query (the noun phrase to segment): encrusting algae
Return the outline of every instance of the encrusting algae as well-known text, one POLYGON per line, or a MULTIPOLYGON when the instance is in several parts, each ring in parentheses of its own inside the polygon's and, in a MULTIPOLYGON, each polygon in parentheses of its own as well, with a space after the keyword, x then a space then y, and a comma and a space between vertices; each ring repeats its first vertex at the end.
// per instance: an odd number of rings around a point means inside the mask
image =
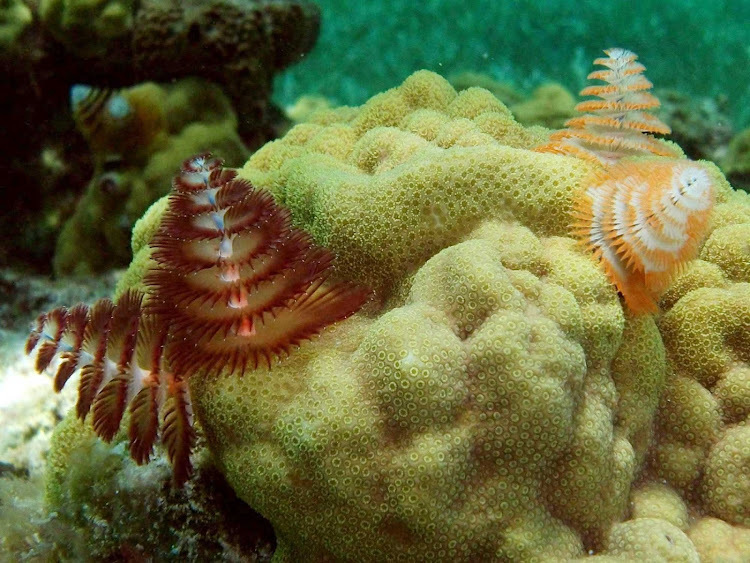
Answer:
MULTIPOLYGON (((533 150, 549 142, 549 130, 518 125, 503 104, 482 88, 469 88, 459 94, 439 75, 421 71, 361 106, 320 111, 255 153, 238 175, 288 208, 295 225, 336 256, 335 279, 373 289, 373 300, 364 309, 329 327, 267 370, 225 358, 200 365, 187 381, 192 407, 217 465, 239 497, 271 521, 278 538, 275 561, 356 560, 380 561, 577 560, 591 550, 601 558, 696 560, 715 549, 705 531, 718 519, 726 537, 741 538, 750 517, 750 491, 744 484, 750 459, 750 441, 741 439, 750 413, 747 372, 750 327, 748 249, 731 242, 750 228, 750 199, 732 190, 715 165, 678 158, 677 146, 653 139, 671 155, 624 156, 613 163, 533 150), (695 178, 708 183, 715 203, 705 227, 708 239, 701 251, 699 235, 685 243, 700 258, 675 269, 675 280, 658 299, 664 315, 630 315, 604 271, 569 231, 581 194, 592 188, 616 194, 648 184, 668 166, 682 187, 675 209, 689 205, 695 178), (707 516, 695 523, 683 516, 689 512, 707 516)), ((172 200, 161 200, 143 217, 133 232, 134 259, 117 292, 122 296, 154 287, 151 273, 163 250, 160 228, 174 219, 172 200)), ((209 244, 189 249, 228 280, 233 277, 209 244)), ((648 228, 674 234, 669 222, 680 219, 667 210, 659 223, 645 221, 648 228)), ((646 272, 631 252, 622 258, 629 276, 646 272)), ((213 314, 186 295, 184 303, 195 313, 213 314)), ((65 455, 58 455, 51 474, 65 472, 65 455)), ((166 303, 183 304, 174 286, 166 303)), ((615 194, 613 210, 632 205, 615 194)), ((229 292, 231 303, 253 298, 229 292)), ((600 229, 617 227, 603 215, 600 229)))

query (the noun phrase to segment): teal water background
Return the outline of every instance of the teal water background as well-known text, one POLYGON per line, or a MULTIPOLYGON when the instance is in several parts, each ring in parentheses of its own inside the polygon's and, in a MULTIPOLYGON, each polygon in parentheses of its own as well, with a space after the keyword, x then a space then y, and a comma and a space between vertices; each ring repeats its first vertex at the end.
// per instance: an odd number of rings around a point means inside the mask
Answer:
POLYGON ((672 88, 694 96, 725 96, 735 129, 750 124, 750 1, 704 0, 601 1, 521 0, 513 1, 397 0, 354 2, 350 0, 319 0, 323 15, 321 38, 313 52, 276 80, 276 100, 287 105, 303 94, 322 94, 338 104, 358 105, 376 93, 399 84, 409 73, 425 67, 446 76, 465 71, 478 71, 526 89, 548 80, 559 81, 575 92, 583 87, 594 58, 605 48, 617 46, 635 51, 647 68, 646 74, 657 88, 672 88))

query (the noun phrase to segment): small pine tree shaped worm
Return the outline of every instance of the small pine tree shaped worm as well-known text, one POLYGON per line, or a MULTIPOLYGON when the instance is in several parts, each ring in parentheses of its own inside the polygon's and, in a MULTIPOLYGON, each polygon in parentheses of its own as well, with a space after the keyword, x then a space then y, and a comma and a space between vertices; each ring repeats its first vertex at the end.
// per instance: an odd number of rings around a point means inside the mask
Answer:
POLYGON ((567 128, 553 133, 546 145, 537 148, 537 152, 550 152, 573 156, 609 166, 625 156, 652 155, 675 157, 680 156, 666 144, 658 141, 650 134, 669 134, 671 129, 650 112, 660 105, 659 100, 646 90, 652 89, 652 84, 643 74, 645 67, 637 61, 637 55, 621 47, 604 50, 608 57, 595 59, 594 64, 604 66, 607 70, 596 70, 588 75, 588 79, 602 81, 606 84, 588 86, 579 93, 583 96, 595 96, 601 99, 582 102, 576 105, 576 110, 585 114, 566 121, 567 128))

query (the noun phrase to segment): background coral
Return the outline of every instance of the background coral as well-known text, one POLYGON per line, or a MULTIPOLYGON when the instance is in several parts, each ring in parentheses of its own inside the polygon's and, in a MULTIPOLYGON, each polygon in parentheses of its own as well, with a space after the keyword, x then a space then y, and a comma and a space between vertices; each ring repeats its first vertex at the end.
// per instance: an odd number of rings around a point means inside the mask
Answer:
POLYGON ((65 45, 72 53, 84 59, 96 59, 100 57, 109 57, 118 60, 130 51, 130 36, 132 32, 134 12, 138 3, 134 0, 40 0, 38 10, 38 15, 46 30, 56 39, 65 45))
MULTIPOLYGON (((750 526, 750 487, 748 480, 750 465, 750 449, 746 425, 750 415, 750 380, 748 376, 750 320, 750 285, 747 281, 732 282, 723 277, 720 287, 700 287, 687 292, 664 316, 659 324, 669 358, 670 373, 659 410, 656 448, 651 452, 653 469, 657 477, 665 480, 689 498, 698 499, 709 513, 731 523, 750 526)), ((722 230, 716 229, 714 237, 722 230)))
MULTIPOLYGON (((195 379, 190 387, 209 444, 224 475, 239 496, 270 519, 279 537, 278 559, 435 557, 444 559, 578 557, 589 547, 613 556, 677 553, 692 559, 698 555, 670 510, 640 512, 628 521, 631 488, 651 454, 654 417, 673 362, 653 317, 626 317, 615 292, 593 260, 566 235, 573 194, 593 165, 573 158, 530 152, 547 138, 544 129, 520 127, 491 93, 474 87, 458 94, 440 76, 418 71, 401 86, 377 96, 361 107, 322 111, 253 155, 241 173, 288 206, 297 222, 338 255, 338 275, 372 286, 383 309, 351 317, 270 370, 247 371, 242 378, 209 376, 195 379)), ((733 193, 717 169, 706 165, 719 190, 714 237, 721 226, 740 228, 750 204, 733 193)), ((157 204, 135 228, 135 260, 120 289, 137 284, 149 260, 148 241, 164 205, 157 204)), ((742 253, 721 254, 727 269, 737 269, 742 253)), ((721 503, 726 489, 736 490, 737 481, 730 479, 712 495, 721 503)), ((743 505, 731 504, 721 515, 737 520, 743 505)), ((735 440, 720 452, 743 447, 735 440)), ((681 297, 668 292, 663 304, 681 297)), ((688 277, 676 281, 689 289, 688 277)), ((706 502, 705 510, 723 509, 706 502)))
POLYGON ((129 0, 44 0, 39 9, 43 29, 55 39, 65 51, 70 69, 65 69, 79 82, 115 87, 146 80, 165 82, 188 76, 198 76, 216 82, 229 96, 235 108, 244 117, 239 124, 241 135, 253 147, 272 137, 272 124, 279 116, 268 108, 274 74, 297 61, 314 46, 319 30, 319 9, 308 0, 213 0, 207 1, 147 0, 140 2, 129 0))
MULTIPOLYGON (((0 91, 0 113, 5 127, 0 146, 4 157, 0 164, 0 174, 9 185, 24 186, 23 190, 8 190, 0 218, 7 227, 8 242, 0 248, 0 264, 16 264, 24 268, 49 271, 57 235, 74 210, 76 201, 91 177, 93 166, 83 139, 76 134, 68 105, 69 88, 75 84, 117 88, 157 79, 167 82, 194 75, 218 82, 242 117, 236 125, 243 141, 253 149, 279 133, 286 126, 282 114, 269 104, 273 75, 294 62, 311 49, 318 35, 320 14, 315 5, 304 0, 187 2, 112 0, 47 0, 22 4, 14 1, 0 6, 0 70, 4 78, 0 91)), ((193 151, 187 147, 181 158, 193 151)))
POLYGON ((449 76, 449 82, 459 92, 471 87, 479 87, 490 91, 505 105, 511 110, 515 119, 523 125, 539 125, 551 128, 561 128, 566 120, 576 115, 575 107, 576 101, 572 93, 561 84, 550 82, 535 88, 527 98, 510 84, 492 79, 489 75, 476 72, 463 72, 449 76))
POLYGON ((477 87, 485 89, 493 93, 503 104, 507 106, 524 101, 524 95, 518 89, 508 82, 502 82, 493 78, 489 74, 473 71, 462 71, 448 76, 448 79, 452 86, 459 92, 472 87, 477 87))
POLYGON ((732 179, 734 185, 740 187, 746 191, 750 191, 750 129, 745 129, 734 136, 730 142, 726 155, 722 163, 722 167, 728 177, 732 179))
POLYGON ((732 121, 727 112, 727 98, 723 94, 715 98, 705 97, 700 98, 672 90, 658 89, 656 93, 662 105, 656 111, 657 116, 669 125, 672 130, 668 138, 677 143, 689 158, 711 160, 720 164, 726 155, 728 145, 732 136, 732 121))
POLYGON ((301 58, 315 45, 319 31, 319 10, 315 4, 306 0, 258 0, 252 1, 230 0, 150 0, 141 3, 133 27, 134 62, 139 76, 162 81, 196 74, 196 68, 202 69, 200 75, 221 85, 240 116, 239 131, 249 146, 255 147, 274 135, 272 127, 280 116, 269 105, 274 75, 301 58))
POLYGON ((606 556, 613 557, 615 561, 660 561, 692 563, 701 563, 698 553, 689 538, 675 526, 661 519, 645 518, 636 518, 613 526, 607 541, 605 552, 606 556))
POLYGON ((30 8, 21 0, 5 0, 0 6, 0 46, 4 49, 10 48, 27 27, 32 23, 32 13, 30 8))
POLYGON ((750 529, 730 525, 716 518, 707 517, 699 519, 691 528, 689 532, 689 537, 696 547, 702 562, 707 563, 719 563, 727 561, 743 561, 750 552, 750 529))
POLYGON ((576 101, 574 96, 562 85, 555 83, 549 83, 538 87, 531 94, 529 99, 510 105, 509 108, 517 120, 524 125, 540 125, 554 129, 561 128, 568 119, 576 115, 575 107, 576 101))
POLYGON ((133 225, 151 203, 169 191, 171 179, 186 155, 212 151, 236 165, 244 161, 248 153, 237 132, 237 118, 228 99, 216 85, 199 79, 185 79, 168 86, 147 83, 125 90, 120 94, 131 100, 136 113, 139 104, 146 108, 123 128, 100 115, 96 124, 97 135, 91 147, 94 164, 94 174, 73 215, 65 223, 58 239, 54 262, 54 272, 59 275, 83 275, 126 264, 130 258, 130 235, 133 225))
POLYGON ((665 313, 658 323, 667 354, 667 376, 656 419, 655 440, 650 452, 645 476, 665 483, 678 492, 692 510, 712 517, 692 522, 687 532, 704 561, 743 560, 749 556, 748 531, 750 523, 750 442, 747 431, 750 414, 750 340, 750 246, 750 196, 738 191, 717 206, 712 217, 712 231, 699 256, 673 284, 660 301, 665 313))

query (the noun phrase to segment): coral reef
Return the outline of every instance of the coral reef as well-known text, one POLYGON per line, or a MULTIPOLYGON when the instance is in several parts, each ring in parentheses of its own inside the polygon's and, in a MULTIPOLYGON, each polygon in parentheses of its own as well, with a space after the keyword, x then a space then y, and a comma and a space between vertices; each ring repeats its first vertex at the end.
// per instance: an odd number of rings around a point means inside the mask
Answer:
POLYGON ((617 561, 669 561, 689 563, 700 563, 700 559, 694 546, 688 537, 681 531, 671 524, 661 519, 643 518, 637 518, 614 525, 607 540, 605 554, 617 561))
POLYGON ((330 101, 324 97, 311 95, 307 95, 301 97, 284 110, 286 117, 294 124, 308 121, 316 111, 332 109, 332 105, 330 101))
POLYGON ((132 256, 130 250, 130 235, 133 225, 151 203, 169 191, 170 179, 186 154, 213 151, 231 164, 238 165, 246 159, 247 151, 237 133, 237 118, 227 98, 216 85, 197 79, 185 79, 168 86, 147 83, 116 92, 105 92, 79 87, 72 94, 76 120, 89 143, 94 163, 94 174, 73 214, 65 223, 58 239, 54 260, 54 272, 59 275, 89 275, 116 266, 126 265, 132 256), (108 106, 113 100, 126 107, 125 116, 116 119, 111 116, 108 106))
POLYGON ((690 529, 689 536, 697 548, 700 559, 703 563, 709 563, 740 562, 746 560, 750 551, 750 529, 746 528, 734 527, 716 518, 707 517, 699 519, 690 529))
POLYGON ((104 57, 118 60, 131 52, 131 38, 134 22, 134 11, 138 3, 134 0, 42 0, 39 4, 38 14, 42 24, 48 33, 67 48, 70 52, 81 59, 94 61, 104 57))
POLYGON ((652 481, 644 483, 631 491, 631 504, 630 515, 632 519, 649 518, 663 520, 685 532, 689 527, 690 519, 687 506, 677 491, 662 483, 652 481))
MULTIPOLYGON (((698 553, 681 529, 680 503, 690 503, 739 525, 744 504, 718 507, 727 488, 740 492, 738 480, 727 476, 702 499, 690 495, 664 471, 681 459, 679 453, 650 451, 660 397, 674 396, 675 353, 681 345, 662 335, 654 318, 627 315, 603 273, 567 234, 575 192, 597 166, 584 160, 529 151, 547 140, 545 130, 517 125, 508 110, 487 91, 471 87, 458 95, 440 76, 418 71, 401 86, 375 97, 362 107, 322 111, 253 155, 241 174, 288 206, 296 222, 337 253, 337 274, 373 287, 381 310, 352 316, 272 369, 248 371, 241 378, 199 374, 190 380, 194 407, 221 471, 241 498, 271 520, 278 535, 277 560, 353 559, 394 560, 432 557, 444 560, 574 558, 593 548, 605 557, 672 555, 695 560, 698 553), (645 465, 654 479, 668 478, 673 508, 651 508, 645 488, 639 488, 638 510, 628 519, 631 487, 645 465)), ((725 229, 738 229, 750 222, 748 197, 733 192, 715 167, 702 163, 717 188, 717 205, 705 253, 716 256, 688 269, 663 296, 664 320, 692 293, 716 278, 741 287, 743 249, 711 242, 725 229), (736 281, 715 272, 722 262, 736 281)), ((137 287, 148 266, 149 242, 165 206, 157 203, 135 228, 135 260, 121 287, 137 287)), ((744 415, 744 395, 730 385, 724 393, 735 417, 744 415)), ((738 437, 730 435, 716 453, 737 459, 738 437)), ((736 332, 729 328, 715 339, 739 350, 736 332)), ((733 319, 741 325, 750 317, 740 311, 733 319)), ((685 424, 700 424, 700 417, 691 414, 685 424)))
MULTIPOLYGON (((746 423, 750 414, 750 380, 748 373, 750 342, 750 286, 747 268, 742 278, 732 280, 719 261, 709 256, 710 245, 726 231, 742 230, 745 247, 750 228, 747 209, 745 223, 717 228, 711 236, 699 260, 678 281, 689 277, 694 278, 673 289, 670 297, 677 300, 659 322, 661 334, 670 356, 670 374, 657 417, 657 440, 650 454, 654 475, 670 484, 689 498, 698 497, 711 514, 733 524, 750 526, 750 487, 747 482, 750 455, 746 423)), ((744 261, 748 260, 746 247, 744 261)))
POLYGON ((452 86, 459 92, 466 89, 474 87, 482 88, 491 92, 505 105, 509 107, 514 104, 524 102, 524 95, 510 83, 498 81, 489 75, 484 73, 472 71, 466 71, 450 75, 448 79, 452 86))
POLYGON ((23 0, 5 0, 0 7, 0 49, 10 49, 21 35, 31 24, 33 17, 30 9, 23 0))
POLYGON ((319 9, 307 0, 213 0, 209 1, 147 0, 138 3, 131 0, 92 1, 78 0, 45 0, 39 8, 43 31, 51 35, 69 57, 70 76, 74 81, 114 87, 147 80, 164 82, 195 75, 216 82, 229 96, 236 110, 243 118, 239 125, 241 135, 249 145, 256 146, 273 136, 273 123, 279 116, 269 106, 273 75, 297 61, 314 46, 319 30, 319 9))
POLYGON ((235 0, 189 0, 149 0, 140 4, 133 28, 134 61, 139 76, 165 81, 177 77, 194 75, 197 67, 202 69, 201 76, 220 84, 232 101, 241 119, 239 126, 243 138, 252 148, 273 136, 269 129, 278 117, 269 107, 273 76, 305 55, 314 45, 319 33, 319 10, 316 5, 305 0, 265 0, 246 2, 235 0))
POLYGON ((526 97, 510 84, 495 80, 488 75, 476 72, 463 72, 449 77, 449 82, 458 92, 473 87, 483 88, 493 93, 503 104, 509 108, 518 122, 523 125, 539 125, 551 128, 561 128, 566 120, 576 115, 575 108, 575 98, 564 86, 552 82, 544 84, 534 89, 530 96, 526 97))
MULTIPOLYGON (((677 160, 648 155, 630 161, 617 152, 618 166, 696 165, 713 185, 716 201, 699 259, 688 264, 658 301, 664 314, 632 316, 592 256, 570 236, 569 225, 577 196, 602 166, 598 160, 533 151, 549 141, 549 130, 519 125, 505 106, 486 90, 470 87, 459 94, 438 75, 421 70, 362 106, 319 111, 255 153, 239 174, 289 208, 294 222, 337 255, 336 276, 374 288, 374 299, 367 309, 330 328, 270 369, 242 370, 233 360, 190 376, 190 397, 212 458, 238 496, 271 521, 279 538, 275 560, 531 560, 583 558, 589 549, 600 559, 695 560, 718 549, 708 530, 719 530, 741 557, 748 515, 746 424, 750 411, 747 387, 750 261, 747 249, 750 196, 732 190, 715 165, 680 160, 677 146, 632 135, 628 138, 649 153, 664 151, 677 160)), ((148 286, 152 258, 163 251, 158 232, 171 203, 162 200, 146 213, 133 230, 134 261, 119 288, 119 294, 148 286)), ((87 432, 78 428, 59 438, 57 468, 72 458, 68 446, 87 432)), ((66 490, 60 475, 52 474, 51 486, 66 490)))

